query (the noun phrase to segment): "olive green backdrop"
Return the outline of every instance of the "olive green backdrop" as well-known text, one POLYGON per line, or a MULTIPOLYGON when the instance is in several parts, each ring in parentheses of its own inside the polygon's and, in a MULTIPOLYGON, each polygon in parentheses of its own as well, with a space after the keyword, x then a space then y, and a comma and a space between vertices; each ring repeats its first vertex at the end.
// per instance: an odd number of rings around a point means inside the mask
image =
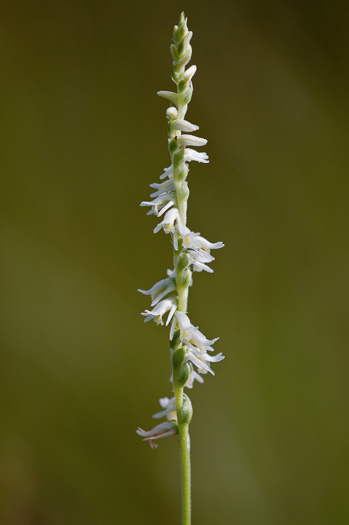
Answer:
POLYGON ((140 314, 150 303, 135 290, 152 286, 171 265, 171 246, 166 235, 151 233, 157 221, 138 206, 169 161, 166 138, 165 101, 156 96, 156 90, 171 89, 169 44, 181 10, 185 9, 193 33, 193 63, 198 66, 188 118, 200 126, 200 134, 208 139, 209 165, 191 165, 190 179, 189 225, 213 241, 224 240, 226 248, 216 253, 215 274, 196 274, 190 297, 190 317, 210 337, 221 336, 217 348, 227 359, 214 367, 217 374, 192 390, 193 524, 242 525, 349 524, 348 477, 348 229, 349 3, 253 0, 170 2, 73 1, 2 2, 0 23, 1 181, 0 524, 5 525, 179 525, 179 451, 175 439, 164 440, 155 452, 135 434, 136 427, 151 428, 159 397, 170 395, 168 329, 143 323, 140 314))

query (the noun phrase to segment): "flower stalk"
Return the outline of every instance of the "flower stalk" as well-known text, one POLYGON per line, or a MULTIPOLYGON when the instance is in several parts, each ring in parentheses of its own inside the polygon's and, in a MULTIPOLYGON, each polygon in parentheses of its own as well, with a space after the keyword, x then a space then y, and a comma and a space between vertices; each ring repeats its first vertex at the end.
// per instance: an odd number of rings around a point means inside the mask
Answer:
POLYGON ((170 235, 173 246, 173 270, 167 270, 167 278, 161 280, 148 290, 138 290, 143 294, 151 296, 153 310, 144 311, 145 321, 153 320, 158 324, 164 324, 163 315, 167 314, 166 325, 170 325, 170 349, 172 365, 172 373, 173 399, 164 398, 159 400, 163 411, 154 415, 155 418, 166 417, 167 421, 158 425, 149 432, 138 428, 137 433, 150 443, 153 448, 157 447, 156 440, 171 435, 177 435, 180 447, 182 500, 182 525, 191 525, 191 475, 189 426, 193 413, 191 401, 183 389, 193 387, 194 381, 203 382, 201 375, 208 373, 214 374, 210 364, 224 359, 223 354, 211 355, 213 345, 217 339, 209 340, 191 322, 187 314, 189 289, 193 280, 193 272, 202 271, 213 272, 209 265, 214 259, 210 250, 223 247, 223 242, 211 243, 187 227, 187 213, 189 190, 187 179, 189 171, 189 163, 193 161, 204 163, 208 162, 207 154, 192 149, 187 146, 201 147, 207 143, 206 139, 192 135, 199 127, 184 119, 193 93, 192 79, 196 71, 196 66, 186 67, 191 59, 192 51, 191 43, 192 32, 188 30, 186 17, 182 12, 178 26, 174 27, 171 53, 173 58, 172 79, 176 85, 176 92, 159 91, 158 94, 169 101, 171 105, 166 112, 168 123, 168 147, 171 159, 171 164, 160 177, 160 182, 150 185, 156 191, 151 194, 152 201, 143 201, 140 206, 147 206, 151 208, 148 214, 163 218, 154 229, 154 234, 161 230, 170 235))

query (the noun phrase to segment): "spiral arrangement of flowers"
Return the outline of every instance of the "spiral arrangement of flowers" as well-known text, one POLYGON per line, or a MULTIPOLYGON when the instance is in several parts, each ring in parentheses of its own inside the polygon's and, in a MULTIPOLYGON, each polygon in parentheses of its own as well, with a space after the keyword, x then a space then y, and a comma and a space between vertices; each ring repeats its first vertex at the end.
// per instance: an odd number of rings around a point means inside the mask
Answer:
POLYGON ((145 322, 152 320, 159 324, 171 325, 169 331, 172 372, 173 398, 160 398, 160 404, 163 410, 152 417, 157 419, 163 417, 167 419, 148 432, 139 428, 136 432, 154 448, 158 439, 172 435, 178 435, 181 450, 182 484, 182 524, 190 524, 190 452, 189 425, 192 415, 192 406, 188 395, 184 393, 184 388, 192 388, 195 381, 203 383, 202 375, 209 373, 214 374, 210 363, 221 361, 224 357, 221 353, 213 355, 213 345, 219 338, 209 339, 193 325, 187 313, 189 288, 193 282, 193 272, 205 271, 210 273, 214 272, 209 265, 214 259, 210 251, 224 246, 222 242, 211 243, 198 233, 191 231, 187 225, 187 212, 189 189, 187 180, 190 162, 209 163, 207 153, 195 151, 192 147, 202 147, 208 142, 204 139, 191 134, 200 128, 185 119, 188 107, 193 91, 193 77, 197 69, 195 65, 185 69, 192 56, 191 38, 193 33, 188 30, 186 17, 183 12, 178 23, 174 28, 171 52, 173 58, 172 79, 177 87, 177 92, 159 91, 158 94, 169 101, 171 105, 166 112, 168 123, 168 147, 171 159, 171 164, 160 177, 160 181, 149 185, 155 190, 150 196, 152 200, 142 202, 141 206, 150 207, 149 215, 154 215, 161 218, 153 233, 164 231, 172 239, 174 268, 167 270, 167 277, 154 284, 149 290, 138 290, 142 293, 151 297, 151 309, 142 313, 145 317, 145 322))

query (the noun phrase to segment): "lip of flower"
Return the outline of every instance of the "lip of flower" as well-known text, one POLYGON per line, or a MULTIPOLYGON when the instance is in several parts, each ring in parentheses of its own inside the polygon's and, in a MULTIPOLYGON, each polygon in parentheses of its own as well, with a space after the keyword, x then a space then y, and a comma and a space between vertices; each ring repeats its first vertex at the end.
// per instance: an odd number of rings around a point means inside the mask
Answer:
POLYGON ((178 430, 177 423, 173 422, 163 422, 155 427, 149 431, 145 431, 139 427, 136 431, 137 434, 144 438, 143 441, 149 441, 151 448, 157 448, 158 445, 153 441, 166 437, 177 434, 178 430))
POLYGON ((224 247, 225 246, 223 242, 220 241, 213 243, 209 241, 203 237, 199 234, 196 238, 196 242, 198 242, 201 244, 201 248, 207 250, 208 252, 212 249, 219 249, 224 247))
POLYGON ((142 312, 141 315, 146 316, 144 322, 149 322, 147 321, 154 320, 158 324, 164 325, 162 318, 168 311, 169 313, 166 323, 166 327, 169 324, 177 308, 177 299, 173 297, 160 301, 152 310, 145 310, 145 312, 142 312))

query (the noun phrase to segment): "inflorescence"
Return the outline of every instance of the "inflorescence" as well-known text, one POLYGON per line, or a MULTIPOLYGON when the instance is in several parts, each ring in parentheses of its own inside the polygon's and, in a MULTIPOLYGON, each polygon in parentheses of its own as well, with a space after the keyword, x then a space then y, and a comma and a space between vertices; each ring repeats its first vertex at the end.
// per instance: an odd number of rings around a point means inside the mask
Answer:
MULTIPOLYGON (((168 100, 171 104, 166 113, 168 124, 168 146, 171 159, 171 164, 160 177, 160 181, 149 185, 155 190, 150 196, 152 200, 142 202, 141 206, 151 207, 147 214, 162 218, 154 230, 154 234, 162 230, 171 237, 174 251, 174 268, 167 271, 167 277, 158 282, 148 290, 138 290, 142 293, 151 297, 151 308, 143 313, 145 322, 152 320, 159 324, 164 325, 163 317, 167 315, 165 324, 170 326, 170 347, 172 362, 172 380, 174 392, 177 388, 192 388, 195 380, 203 384, 202 375, 209 373, 214 374, 210 363, 220 361, 225 358, 221 353, 213 355, 213 345, 218 338, 209 340, 190 320, 187 314, 188 291, 192 283, 193 272, 214 272, 209 265, 214 259, 210 251, 224 247, 222 242, 211 243, 199 234, 192 231, 187 227, 187 205, 189 194, 187 179, 190 162, 209 163, 208 155, 190 148, 204 146, 208 141, 191 134, 200 128, 184 119, 193 93, 193 77, 197 69, 195 65, 185 69, 191 58, 192 50, 190 43, 192 32, 188 30, 186 18, 182 12, 178 26, 174 26, 173 41, 171 49, 173 59, 172 78, 177 87, 177 92, 159 91, 158 95, 168 100)), ((159 399, 163 410, 152 417, 157 418, 166 417, 166 421, 147 432, 139 428, 136 432, 150 442, 153 449, 157 446, 154 442, 160 438, 177 434, 179 417, 191 419, 191 404, 188 397, 183 393, 180 415, 176 403, 176 397, 159 399)))

